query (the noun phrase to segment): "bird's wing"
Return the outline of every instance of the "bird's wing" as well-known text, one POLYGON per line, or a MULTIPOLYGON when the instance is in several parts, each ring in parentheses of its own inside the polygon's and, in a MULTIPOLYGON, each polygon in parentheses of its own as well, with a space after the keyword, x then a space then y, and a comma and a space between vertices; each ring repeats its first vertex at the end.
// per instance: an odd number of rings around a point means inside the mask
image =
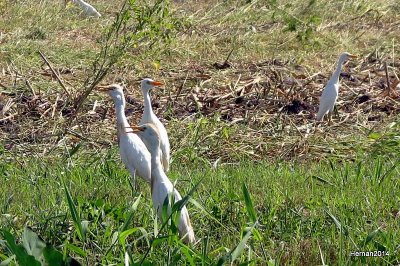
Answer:
POLYGON ((151 156, 149 152, 144 144, 136 134, 132 134, 126 135, 126 134, 121 136, 120 143, 120 149, 121 157, 123 161, 127 168, 131 171, 132 176, 132 171, 136 170, 137 174, 147 182, 151 182, 151 156))
MULTIPOLYGON (((162 222, 162 208, 165 200, 168 195, 173 191, 173 187, 171 182, 168 180, 161 180, 158 176, 154 176, 153 178, 152 176, 152 194, 153 206, 154 208, 157 212, 159 218, 162 222)), ((170 207, 169 205, 168 213, 170 213, 170 207)))
POLYGON ((337 84, 327 84, 323 91, 323 92, 320 98, 320 102, 319 109, 317 115, 317 120, 321 120, 325 114, 329 112, 333 107, 335 103, 337 98, 338 86, 337 84))
POLYGON ((160 148, 162 153, 161 156, 163 168, 166 173, 169 169, 170 159, 170 145, 167 131, 166 129, 159 119, 157 117, 156 125, 160 135, 160 148))
MULTIPOLYGON (((195 237, 192 225, 190 220, 188 211, 185 205, 181 210, 179 219, 179 223, 178 228, 181 239, 182 238, 184 242, 193 244, 195 241, 195 237)), ((179 193, 176 189, 174 189, 175 201, 178 201, 182 199, 181 195, 179 193)))

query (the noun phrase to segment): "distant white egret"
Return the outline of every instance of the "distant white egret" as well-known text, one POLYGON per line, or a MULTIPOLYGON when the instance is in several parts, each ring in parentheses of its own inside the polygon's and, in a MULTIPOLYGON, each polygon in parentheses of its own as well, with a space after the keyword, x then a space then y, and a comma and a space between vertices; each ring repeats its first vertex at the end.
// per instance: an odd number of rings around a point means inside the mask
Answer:
MULTIPOLYGON (((161 164, 160 151, 160 135, 157 126, 151 123, 146 123, 146 124, 131 127, 132 131, 126 131, 140 135, 151 154, 151 189, 153 204, 153 206, 157 213, 159 218, 162 222, 162 210, 164 202, 169 195, 173 195, 175 203, 183 198, 175 188, 165 173, 161 164)), ((194 244, 195 242, 195 237, 186 206, 181 209, 178 228, 180 236, 184 242, 194 244)), ((171 212, 171 205, 169 205, 167 212, 169 216, 171 212)))
POLYGON ((147 78, 141 81, 141 88, 143 93, 144 99, 144 109, 143 114, 141 120, 139 124, 141 125, 147 123, 152 123, 156 126, 158 131, 160 135, 160 140, 161 158, 164 171, 166 172, 169 170, 170 158, 170 145, 167 130, 158 118, 154 113, 152 109, 151 100, 149 93, 155 86, 159 86, 163 85, 162 83, 157 81, 153 81, 152 79, 147 78))
POLYGON ((319 110, 316 117, 317 121, 321 121, 328 112, 329 120, 331 120, 331 116, 334 109, 334 106, 338 97, 339 85, 339 78, 342 67, 346 60, 350 58, 355 58, 358 56, 345 52, 339 57, 338 63, 336 69, 327 83, 320 98, 319 110))
POLYGON ((85 12, 86 16, 99 17, 101 17, 101 15, 93 6, 82 0, 65 0, 65 3, 71 2, 78 6, 85 12))
POLYGON ((117 130, 120 154, 121 158, 131 175, 132 182, 134 181, 136 173, 147 182, 151 183, 151 155, 142 140, 135 134, 126 133, 126 129, 129 125, 125 113, 125 99, 122 86, 115 84, 107 86, 98 86, 96 90, 107 92, 114 102, 115 106, 117 122, 117 130))

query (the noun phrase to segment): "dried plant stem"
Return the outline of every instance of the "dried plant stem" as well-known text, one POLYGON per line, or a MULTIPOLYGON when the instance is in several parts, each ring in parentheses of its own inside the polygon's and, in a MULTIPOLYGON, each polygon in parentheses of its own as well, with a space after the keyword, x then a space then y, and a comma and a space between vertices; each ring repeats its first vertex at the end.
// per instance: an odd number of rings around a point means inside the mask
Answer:
POLYGON ((68 96, 69 98, 70 94, 66 87, 59 76, 53 68, 50 63, 41 51, 39 50, 38 52, 41 57, 50 69, 60 85, 68 96))

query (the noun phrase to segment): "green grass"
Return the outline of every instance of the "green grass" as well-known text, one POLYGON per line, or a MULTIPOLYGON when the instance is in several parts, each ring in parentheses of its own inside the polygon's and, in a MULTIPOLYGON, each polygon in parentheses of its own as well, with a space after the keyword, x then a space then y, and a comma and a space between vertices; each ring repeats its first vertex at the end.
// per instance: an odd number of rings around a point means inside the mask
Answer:
POLYGON ((102 46, 101 38, 113 22, 123 1, 90 1, 102 15, 101 19, 85 19, 76 7, 64 7, 60 1, 0 1, 0 107, 12 100, 10 111, 0 114, 0 262, 10 258, 10 265, 16 265, 15 250, 5 241, 14 236, 18 244, 25 243, 24 228, 29 227, 65 257, 70 256, 85 265, 123 265, 126 251, 136 264, 175 265, 215 265, 236 257, 235 265, 398 265, 400 255, 399 138, 398 98, 379 97, 384 83, 383 62, 389 63, 389 78, 393 81, 400 70, 398 45, 400 38, 398 27, 400 5, 398 1, 351 0, 347 1, 173 1, 171 8, 170 27, 179 31, 169 41, 154 44, 152 49, 144 42, 128 48, 101 83, 123 82, 135 102, 128 104, 130 121, 137 121, 141 114, 141 95, 137 81, 145 76, 161 79, 167 87, 152 93, 155 109, 170 133, 173 161, 168 175, 184 196, 200 181, 187 207, 199 242, 192 248, 179 241, 173 225, 163 228, 155 219, 148 186, 139 180, 139 190, 133 191, 116 149, 113 110, 108 98, 91 93, 73 123, 65 123, 70 118, 63 112, 73 110, 70 102, 37 53, 42 50, 73 96, 83 91, 86 79, 93 74, 92 65, 102 46), (313 110, 302 115, 286 114, 281 109, 294 99, 301 99, 316 107, 320 90, 330 74, 339 54, 344 51, 355 53, 361 57, 343 71, 359 80, 359 83, 343 77, 338 106, 339 114, 332 126, 324 125, 315 128, 312 118, 313 110), (207 101, 225 94, 244 86, 245 103, 236 105, 236 94, 221 100, 207 101), (387 257, 350 257, 350 251, 379 251, 388 251, 387 257), (364 94, 372 95, 373 101, 368 105, 354 105, 355 98, 364 94), (222 63, 231 50, 230 68, 219 70, 212 67, 215 62, 222 63), (192 94, 196 94, 204 106, 203 110, 196 110, 192 94), (309 77, 321 72, 307 84, 299 75, 309 77), (395 109, 388 114, 378 110, 389 106, 395 109), (1 121, 8 114, 16 114, 12 119, 1 121), (297 80, 300 84, 290 85, 290 80, 297 80), (260 105, 250 105, 256 99, 260 105))
MULTIPOLYGON (((398 169, 389 169, 394 162, 386 162, 381 159, 364 158, 351 163, 336 161, 306 164, 280 162, 272 163, 266 162, 256 163, 246 160, 230 166, 226 164, 215 169, 199 163, 196 167, 182 163, 175 162, 169 175, 172 180, 178 180, 177 187, 184 196, 195 183, 202 181, 192 197, 202 208, 190 203, 188 207, 197 238, 202 240, 189 251, 173 239, 153 247, 147 258, 149 262, 157 264, 171 263, 168 252, 175 252, 179 263, 189 262, 185 252, 189 252, 198 265, 202 260, 208 264, 215 264, 228 250, 232 249, 240 242, 244 228, 251 224, 241 187, 243 182, 247 185, 258 222, 255 228, 258 232, 252 235, 238 261, 258 265, 274 261, 280 265, 313 265, 322 264, 321 255, 326 264, 377 264, 382 265, 398 263, 399 227, 398 220, 400 199, 397 192, 400 188, 398 169), (391 255, 378 258, 357 258, 348 256, 351 251, 370 251, 385 250, 391 255), (204 248, 206 258, 200 258, 204 248)), ((128 179, 128 172, 124 170, 116 153, 112 152, 106 157, 76 161, 73 166, 67 167, 64 162, 52 162, 33 160, 23 166, 1 163, 0 168, 4 179, 0 197, 2 204, 2 229, 6 228, 19 235, 24 225, 30 226, 45 240, 61 250, 65 250, 77 260, 90 265, 99 263, 103 265, 122 262, 125 248, 130 249, 135 260, 139 261, 149 247, 148 243, 153 237, 155 217, 151 207, 149 189, 145 183, 140 182, 140 190, 132 193, 128 179), (66 183, 75 202, 81 220, 89 222, 85 242, 78 237, 77 228, 73 226, 62 181, 66 183), (129 215, 129 208, 138 197, 138 192, 143 195, 128 227, 139 229, 127 238, 124 246, 119 242, 111 248, 115 235, 129 215), (67 243, 79 247, 85 254, 79 254, 68 248, 67 243)), ((2 247, 3 256, 9 253, 2 247)))

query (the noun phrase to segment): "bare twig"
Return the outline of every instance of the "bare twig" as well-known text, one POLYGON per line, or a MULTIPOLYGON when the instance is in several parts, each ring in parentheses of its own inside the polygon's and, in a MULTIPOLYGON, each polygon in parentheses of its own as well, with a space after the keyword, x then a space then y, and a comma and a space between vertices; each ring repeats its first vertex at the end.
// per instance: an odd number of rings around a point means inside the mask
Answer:
POLYGON ((50 69, 56 78, 61 87, 62 87, 68 96, 69 98, 70 94, 65 86, 59 76, 55 71, 47 59, 41 51, 38 51, 39 54, 44 61, 50 69))
POLYGON ((19 113, 15 113, 13 114, 8 116, 4 118, 0 119, 0 122, 5 121, 12 118, 19 113))
POLYGON ((29 80, 26 79, 25 82, 27 86, 31 91, 34 96, 35 98, 36 96, 36 94, 34 90, 29 81, 29 80))
POLYGON ((177 93, 175 97, 175 101, 177 101, 177 100, 180 95, 182 90, 186 83, 189 73, 187 73, 183 83, 178 89, 177 93))
POLYGON ((385 70, 387 85, 387 89, 390 93, 391 90, 389 77, 388 70, 387 62, 385 60, 384 65, 385 70))

